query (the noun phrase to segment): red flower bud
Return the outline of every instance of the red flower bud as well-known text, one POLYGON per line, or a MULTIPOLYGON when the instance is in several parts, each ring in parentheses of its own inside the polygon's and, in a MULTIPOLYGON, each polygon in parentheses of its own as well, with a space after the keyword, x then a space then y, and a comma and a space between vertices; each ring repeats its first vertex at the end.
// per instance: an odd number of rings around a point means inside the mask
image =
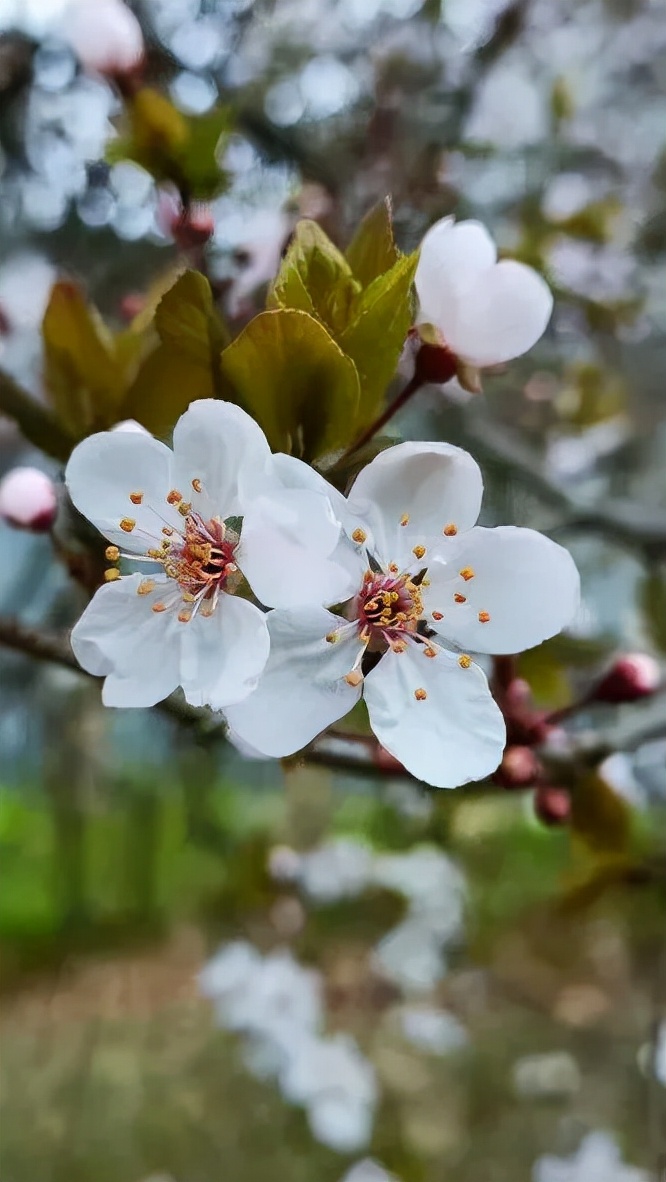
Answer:
POLYGON ((661 684, 661 673, 657 661, 647 654, 633 653, 618 658, 590 695, 590 700, 594 701, 618 704, 631 702, 655 693, 661 684))
POLYGON ((534 810, 537 817, 544 825, 554 827, 568 824, 571 814, 571 796, 566 788, 544 785, 537 789, 534 796, 534 810))
POLYGON ((193 204, 185 207, 175 192, 168 189, 161 189, 158 199, 158 223, 165 234, 170 235, 181 250, 186 251, 205 245, 214 233, 215 226, 214 219, 208 206, 203 203, 193 204))
POLYGON ((446 345, 421 342, 415 357, 415 377, 421 384, 430 383, 439 384, 448 382, 457 374, 458 360, 455 354, 450 351, 446 345))
POLYGON ((519 789, 533 786, 539 779, 543 769, 541 762, 530 747, 518 745, 513 745, 506 748, 501 764, 493 776, 494 782, 508 789, 519 789))
POLYGON ((54 483, 46 474, 37 469, 29 467, 17 467, 9 472, 0 483, 0 517, 13 527, 36 532, 48 532, 53 524, 57 513, 57 497, 54 483))

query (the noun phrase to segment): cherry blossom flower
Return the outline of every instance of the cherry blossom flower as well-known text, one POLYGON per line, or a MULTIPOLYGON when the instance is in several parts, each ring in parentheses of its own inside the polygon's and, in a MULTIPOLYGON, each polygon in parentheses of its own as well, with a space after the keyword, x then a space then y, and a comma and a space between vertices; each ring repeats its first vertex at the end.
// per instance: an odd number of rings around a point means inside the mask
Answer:
POLYGON ((648 1173, 643 1170, 623 1163, 619 1149, 613 1138, 606 1132, 596 1131, 588 1134, 582 1142, 576 1154, 564 1159, 547 1155, 540 1158, 534 1166, 533 1182, 650 1182, 648 1173))
POLYGON ((107 570, 107 583, 96 594, 72 632, 72 647, 83 668, 105 678, 103 701, 112 707, 151 706, 182 685, 188 703, 222 708, 252 691, 268 657, 269 639, 264 612, 237 593, 243 574, 262 603, 277 605, 322 603, 333 582, 344 595, 350 581, 347 572, 327 559, 338 542, 340 528, 325 496, 308 490, 284 489, 264 434, 246 413, 232 404, 205 399, 193 404, 175 425, 172 450, 143 431, 108 431, 89 437, 74 450, 65 476, 73 504, 108 538, 107 560, 130 559, 146 565, 155 573, 122 575, 116 565, 107 570), (306 553, 301 535, 313 539, 306 553))
MULTIPOLYGON (((407 443, 384 451, 358 475, 347 500, 331 488, 328 493, 346 534, 335 555, 354 575, 356 589, 341 616, 320 607, 269 612, 271 655, 257 690, 226 713, 234 733, 268 756, 281 756, 299 750, 364 696, 373 730, 381 744, 415 776, 436 787, 452 787, 490 774, 501 760, 505 739, 504 720, 490 693, 484 672, 468 653, 513 653, 536 645, 568 624, 578 604, 578 574, 569 553, 536 531, 511 527, 481 528, 476 525, 482 498, 482 476, 471 455, 446 443, 407 443)), ((302 474, 288 457, 279 464, 284 480, 297 483, 302 474)), ((314 486, 318 475, 307 468, 308 485, 314 486)), ((340 602, 331 592, 328 603, 340 602)))
POLYGON ((537 272, 518 261, 507 259, 498 262, 496 247, 484 226, 475 220, 457 222, 449 216, 437 222, 426 234, 422 242, 415 283, 420 305, 418 322, 432 324, 440 336, 440 343, 452 354, 459 369, 480 369, 506 362, 527 352, 544 333, 552 312, 553 300, 547 284, 537 272))
POLYGON ((26 466, 12 469, 0 482, 0 518, 16 528, 37 532, 48 532, 53 524, 57 513, 57 496, 54 484, 47 474, 35 468, 26 466))

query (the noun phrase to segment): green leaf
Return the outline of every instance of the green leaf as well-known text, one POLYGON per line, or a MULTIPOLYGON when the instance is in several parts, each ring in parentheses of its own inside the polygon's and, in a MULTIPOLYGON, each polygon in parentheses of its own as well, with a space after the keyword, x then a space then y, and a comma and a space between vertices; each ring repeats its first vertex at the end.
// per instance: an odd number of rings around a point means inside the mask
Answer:
POLYGON ((666 571, 655 569, 646 575, 641 585, 640 592, 641 607, 645 615, 649 631, 654 643, 662 653, 666 653, 666 571))
POLYGON ((392 268, 399 261, 400 253, 395 244, 393 233, 391 199, 387 197, 369 211, 362 220, 346 253, 346 259, 355 277, 365 287, 392 268))
POLYGON ((411 325, 413 312, 410 294, 418 259, 418 253, 407 256, 401 256, 389 271, 375 279, 365 291, 357 307, 356 317, 338 338, 340 346, 354 360, 360 376, 362 392, 357 427, 361 428, 377 417, 383 404, 385 392, 395 373, 408 331, 411 325))
POLYGON ((18 425, 25 438, 45 453, 63 462, 68 459, 76 440, 70 436, 50 410, 35 400, 8 375, 0 371, 0 413, 9 417, 18 425))
POLYGON ((143 362, 123 404, 123 417, 131 417, 159 436, 168 435, 179 417, 195 399, 219 396, 223 391, 219 367, 219 354, 228 342, 227 330, 215 308, 209 281, 198 272, 186 271, 162 297, 155 310, 154 325, 159 337, 159 344, 143 362))
POLYGON ((185 116, 160 92, 150 87, 143 87, 135 94, 128 105, 129 124, 126 133, 110 143, 106 158, 113 162, 124 159, 134 160, 159 181, 170 180, 190 198, 210 199, 223 189, 228 178, 218 163, 220 143, 232 126, 229 108, 218 107, 202 115, 185 116))
POLYGON ((572 702, 572 691, 568 674, 558 654, 553 652, 549 644, 543 644, 521 654, 518 659, 519 676, 528 681, 536 704, 541 707, 556 709, 563 708, 572 702))
POLYGON ((297 223, 292 239, 266 304, 270 309, 293 308, 313 314, 337 336, 349 322, 362 287, 353 277, 348 263, 317 223, 304 219, 297 223))
POLYGON ((624 855, 628 850, 631 833, 631 812, 626 802, 617 795, 598 771, 592 771, 578 779, 572 794, 572 832, 591 851, 598 855, 624 855))
POLYGON ((222 373, 233 387, 239 400, 253 415, 265 431, 272 448, 293 453, 311 461, 348 444, 353 436, 359 396, 359 378, 353 362, 345 355, 322 325, 310 315, 300 310, 281 309, 262 313, 254 318, 222 354, 222 373))
POLYGON ((124 372, 115 355, 113 338, 94 308, 88 304, 81 290, 72 282, 59 282, 53 288, 42 326, 44 349, 44 373, 47 389, 58 418, 72 435, 81 437, 97 426, 105 425, 122 399, 124 388, 124 372))

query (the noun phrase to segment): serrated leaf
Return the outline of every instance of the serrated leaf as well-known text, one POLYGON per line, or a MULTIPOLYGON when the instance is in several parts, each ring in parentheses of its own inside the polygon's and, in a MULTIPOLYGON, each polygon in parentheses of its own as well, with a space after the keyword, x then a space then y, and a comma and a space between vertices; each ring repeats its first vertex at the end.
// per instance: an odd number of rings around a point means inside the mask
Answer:
POLYGON ((168 435, 179 417, 195 399, 219 396, 223 392, 219 368, 219 354, 229 339, 226 328, 215 308, 209 281, 198 272, 186 271, 162 297, 155 311, 154 326, 159 338, 157 346, 143 362, 123 404, 123 417, 135 418, 155 434, 162 436, 168 435))
POLYGON ((288 249, 266 303, 270 309, 293 308, 313 314, 337 336, 349 322, 362 287, 353 277, 347 261, 316 222, 304 218, 297 223, 288 249))
POLYGON ((357 426, 362 427, 376 418, 382 406, 385 392, 395 373, 412 320, 412 306, 410 294, 419 254, 407 256, 401 256, 389 271, 375 279, 365 291, 358 305, 355 318, 339 337, 340 346, 354 360, 360 376, 362 393, 357 426))
POLYGON ((72 282, 59 282, 53 287, 42 325, 44 348, 44 377, 50 399, 58 418, 72 435, 80 437, 98 425, 105 425, 122 399, 124 388, 124 369, 115 356, 113 338, 96 311, 86 300, 80 289, 72 282))
POLYGON ((17 424, 25 438, 45 453, 63 462, 67 460, 77 440, 69 435, 49 409, 36 401, 8 375, 0 371, 0 413, 10 418, 17 424))
POLYGON ((386 197, 369 211, 362 220, 346 252, 346 259, 356 279, 365 287, 392 268, 398 261, 401 255, 394 242, 392 219, 392 207, 390 198, 386 197))
POLYGON ((650 634, 654 643, 662 653, 666 653, 666 572, 655 569, 644 578, 640 590, 640 600, 650 634))
POLYGON ((239 402, 250 411, 264 430, 273 449, 291 452, 309 461, 348 444, 352 438, 359 397, 359 378, 353 362, 345 355, 322 325, 305 311, 289 309, 262 312, 250 322, 236 340, 223 352, 221 362, 223 375, 233 388, 239 402))

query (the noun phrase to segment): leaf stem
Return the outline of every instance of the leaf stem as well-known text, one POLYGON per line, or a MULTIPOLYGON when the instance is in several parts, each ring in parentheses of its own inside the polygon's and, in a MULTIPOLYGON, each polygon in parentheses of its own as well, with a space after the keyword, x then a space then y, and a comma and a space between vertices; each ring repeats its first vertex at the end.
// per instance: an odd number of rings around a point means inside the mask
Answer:
POLYGON ((343 462, 362 448, 380 431, 423 385, 422 378, 415 374, 403 389, 396 397, 384 410, 361 434, 345 451, 338 462, 343 462))

